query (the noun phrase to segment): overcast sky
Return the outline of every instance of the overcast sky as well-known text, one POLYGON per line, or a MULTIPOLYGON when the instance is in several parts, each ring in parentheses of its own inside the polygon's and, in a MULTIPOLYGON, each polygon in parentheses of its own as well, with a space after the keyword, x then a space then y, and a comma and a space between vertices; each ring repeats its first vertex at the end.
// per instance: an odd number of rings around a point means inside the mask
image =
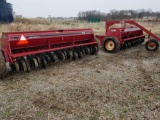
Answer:
POLYGON ((51 15, 53 17, 57 17, 61 16, 66 17, 76 17, 79 11, 94 10, 98 10, 102 12, 108 13, 111 9, 124 10, 130 9, 135 10, 144 8, 145 9, 151 9, 154 11, 160 11, 160 0, 7 0, 7 2, 9 2, 13 4, 13 8, 17 15, 22 15, 25 17, 48 17, 48 15, 51 15))

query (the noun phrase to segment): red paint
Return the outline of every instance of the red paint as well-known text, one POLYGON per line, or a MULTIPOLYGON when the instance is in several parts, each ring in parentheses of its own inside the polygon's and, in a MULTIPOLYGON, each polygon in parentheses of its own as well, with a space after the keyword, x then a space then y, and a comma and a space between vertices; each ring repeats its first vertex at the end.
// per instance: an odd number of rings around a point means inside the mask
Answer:
POLYGON ((2 42, 3 45, 1 49, 5 56, 6 62, 8 62, 13 63, 16 58, 25 56, 49 52, 65 49, 72 48, 76 47, 83 46, 93 45, 98 46, 98 44, 94 38, 94 33, 92 29, 76 29, 74 30, 62 30, 44 31, 40 31, 20 32, 12 32, 2 33, 2 42))
POLYGON ((17 44, 19 45, 28 44, 28 40, 22 35, 21 35, 20 39, 17 44))
POLYGON ((145 28, 139 24, 132 20, 126 20, 122 21, 116 20, 118 21, 106 21, 106 31, 105 35, 97 35, 97 36, 100 41, 101 45, 102 45, 104 40, 108 37, 112 37, 112 36, 117 38, 120 42, 121 45, 123 45, 125 41, 134 40, 132 39, 141 38, 145 38, 144 34, 142 33, 145 32, 150 36, 154 38, 155 40, 160 41, 160 38, 158 37, 150 31, 145 28), (125 27, 115 28, 111 28, 112 25, 117 24, 121 24, 122 22, 125 26, 126 23, 136 26, 137 27, 125 27))

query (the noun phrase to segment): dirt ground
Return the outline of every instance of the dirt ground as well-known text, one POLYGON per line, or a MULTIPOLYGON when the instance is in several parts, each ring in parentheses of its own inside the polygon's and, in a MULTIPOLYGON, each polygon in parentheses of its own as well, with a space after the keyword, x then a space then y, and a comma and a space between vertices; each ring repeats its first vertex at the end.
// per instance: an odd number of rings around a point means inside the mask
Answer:
POLYGON ((109 119, 118 120, 122 119, 137 120, 159 120, 160 116, 160 49, 156 52, 150 52, 145 50, 144 45, 140 45, 140 46, 121 51, 115 54, 111 54, 105 53, 101 50, 98 55, 92 56, 85 56, 83 59, 75 61, 66 61, 53 65, 48 66, 47 69, 32 70, 30 73, 9 73, 10 75, 4 80, 0 82, 0 119, 3 120, 105 120, 109 119))

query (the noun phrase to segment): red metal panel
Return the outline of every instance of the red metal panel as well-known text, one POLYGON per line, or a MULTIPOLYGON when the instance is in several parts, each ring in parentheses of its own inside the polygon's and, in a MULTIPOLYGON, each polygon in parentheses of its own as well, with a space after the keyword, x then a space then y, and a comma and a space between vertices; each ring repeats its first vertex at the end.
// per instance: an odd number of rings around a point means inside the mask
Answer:
POLYGON ((151 36, 159 41, 160 38, 159 38, 155 35, 140 25, 134 21, 132 20, 128 20, 122 21, 116 20, 118 21, 106 21, 106 35, 98 35, 98 39, 99 38, 101 42, 101 46, 103 42, 107 37, 113 36, 117 38, 119 40, 121 45, 123 45, 125 41, 127 41, 132 40, 138 38, 145 38, 145 37, 143 33, 143 31, 150 35, 151 36), (113 25, 116 24, 120 24, 120 23, 124 24, 127 23, 137 26, 135 27, 125 27, 113 28, 109 28, 113 25))
POLYGON ((97 41, 96 43, 94 37, 94 33, 92 29, 76 29, 74 30, 62 30, 44 31, 40 31, 22 32, 11 32, 3 33, 2 38, 2 48, 4 52, 5 50, 5 57, 7 61, 12 62, 15 58, 24 56, 37 54, 41 53, 48 52, 65 49, 68 48, 72 48, 80 46, 94 45, 98 46, 98 45, 97 41), (26 44, 20 44, 18 43, 22 40, 19 39, 26 40, 27 40, 26 44))
POLYGON ((14 58, 25 56, 30 55, 38 54, 52 51, 61 50, 68 48, 71 48, 81 46, 93 45, 97 45, 97 42, 93 42, 89 43, 83 44, 68 46, 66 47, 61 47, 49 49, 42 50, 27 52, 15 54, 12 54, 11 57, 14 58))
POLYGON ((123 24, 128 23, 137 27, 138 28, 139 28, 143 31, 147 33, 148 35, 152 37, 158 41, 160 41, 160 38, 154 34, 150 31, 148 30, 144 27, 136 22, 132 20, 126 20, 122 21, 116 20, 118 21, 107 21, 106 24, 106 33, 109 29, 109 27, 115 24, 123 23, 125 23, 123 24))

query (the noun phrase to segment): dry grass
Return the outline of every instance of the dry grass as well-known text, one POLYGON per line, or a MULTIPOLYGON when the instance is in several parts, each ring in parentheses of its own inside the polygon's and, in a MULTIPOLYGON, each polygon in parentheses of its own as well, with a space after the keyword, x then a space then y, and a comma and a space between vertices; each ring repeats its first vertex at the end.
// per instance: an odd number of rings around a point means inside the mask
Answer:
POLYGON ((47 20, 35 19, 28 19, 22 18, 24 19, 20 18, 22 19, 18 18, 20 19, 16 19, 15 22, 12 23, 8 25, 9 24, 1 24, 0 27, 0 35, 2 32, 17 31, 29 31, 42 30, 46 30, 63 29, 72 29, 89 28, 93 28, 95 31, 95 33, 104 33, 105 31, 105 22, 97 23, 91 23, 76 21, 57 20, 57 21, 55 20, 51 21, 47 20))
MULTIPOLYGON (((8 24, 0 24, 0 34, 1 36, 2 32, 7 32, 24 31, 29 31, 46 30, 63 29, 75 29, 92 28, 94 30, 95 34, 104 34, 105 32, 105 22, 95 23, 90 23, 83 21, 82 22, 78 21, 74 21, 58 20, 53 20, 53 21, 41 19, 33 19, 21 18, 17 18, 14 23, 8 24)), ((160 26, 159 22, 140 22, 140 24, 141 24, 147 28, 148 30, 152 30, 152 32, 158 35, 160 34, 160 26)))
MULTIPOLYGON (((159 61, 160 57, 159 50, 156 52, 149 52, 144 49, 144 45, 132 48, 128 50, 121 51, 116 54, 108 54, 100 51, 99 55, 95 56, 84 57, 82 60, 74 61, 68 61, 50 66, 44 70, 34 70, 29 73, 18 73, 14 74, 9 72, 10 75, 3 81, 0 81, 0 119, 3 120, 119 120, 123 119, 134 120, 159 120, 160 116, 160 65, 159 61)), ((52 22, 41 20, 28 20, 20 21, 16 20, 14 23, 7 25, 0 25, 0 31, 19 31, 42 30, 60 29, 83 28, 93 28, 97 35, 105 32, 104 22, 98 23, 92 23, 68 21, 52 21, 52 22)), ((152 23, 142 23, 149 28, 149 24, 154 24, 152 23)), ((158 24, 153 28, 158 30, 158 24)))

